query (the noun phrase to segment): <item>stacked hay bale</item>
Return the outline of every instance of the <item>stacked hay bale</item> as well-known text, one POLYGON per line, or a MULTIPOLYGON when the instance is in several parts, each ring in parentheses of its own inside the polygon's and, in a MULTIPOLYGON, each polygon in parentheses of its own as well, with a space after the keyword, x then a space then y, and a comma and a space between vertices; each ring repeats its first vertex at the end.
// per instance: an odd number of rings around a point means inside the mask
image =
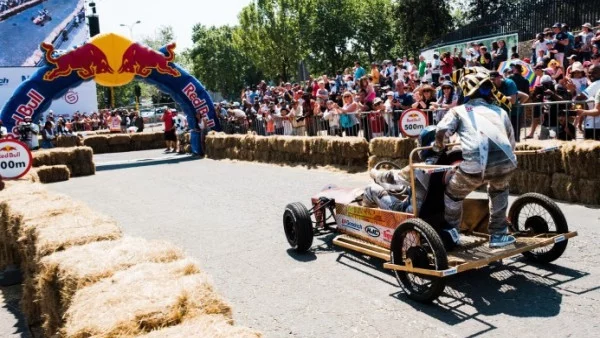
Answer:
POLYGON ((87 245, 68 248, 64 251, 54 253, 42 259, 41 264, 40 276, 38 280, 39 300, 43 322, 44 331, 47 336, 51 336, 58 332, 62 325, 62 318, 69 307, 73 296, 77 291, 102 279, 113 276, 116 272, 124 270, 141 263, 149 262, 158 263, 167 263, 182 259, 183 255, 182 251, 171 244, 158 241, 147 241, 143 239, 125 237, 119 240, 98 242, 87 245))
POLYGON ((41 166, 35 170, 40 183, 52 183, 65 181, 69 180, 70 176, 70 172, 69 168, 65 165, 56 165, 52 166, 41 166))
POLYGON ((110 153, 121 152, 127 152, 132 150, 131 142, 131 138, 129 134, 117 134, 115 135, 107 136, 107 141, 110 153))
POLYGON ((91 148, 87 147, 75 147, 71 148, 55 148, 33 152, 33 167, 64 165, 67 166, 72 177, 85 176, 95 174, 95 166, 93 160, 93 153, 91 148))
POLYGON ((574 202, 578 202, 586 204, 600 205, 600 142, 596 141, 586 140, 585 141, 569 142, 565 142, 561 150, 562 156, 562 163, 564 167, 564 174, 557 174, 553 176, 553 182, 552 187, 555 198, 574 202))
MULTIPOLYGON (((517 155, 518 167, 511 178, 510 185, 510 192, 516 194, 523 194, 529 192, 537 192, 549 196, 553 196, 552 186, 553 176, 557 173, 564 173, 564 167, 562 163, 560 150, 537 154, 529 154, 517 155)), ((556 146, 560 147, 563 143, 554 140, 536 141, 532 140, 525 143, 521 143, 517 145, 515 150, 520 151, 533 151, 556 146)))
POLYGON ((83 140, 84 145, 92 148, 94 153, 96 154, 133 151, 142 150, 159 149, 165 147, 164 134, 163 132, 145 132, 143 133, 119 134, 112 134, 112 135, 104 133, 95 135, 93 134, 88 134, 83 140))
POLYGON ((417 147, 417 143, 415 139, 405 138, 397 138, 382 137, 378 138, 375 138, 370 141, 369 148, 369 152, 371 155, 368 160, 368 167, 370 171, 377 163, 384 161, 389 161, 394 163, 401 167, 408 165, 408 159, 412 150, 417 147))
POLYGON ((41 266, 40 260, 50 254, 72 246, 81 245, 95 241, 116 239, 121 237, 121 232, 114 221, 107 217, 91 210, 84 204, 78 203, 63 195, 50 194, 37 183, 12 182, 2 194, 2 221, 0 225, 0 231, 5 235, 1 239, 6 246, 18 252, 21 269, 24 278, 23 285, 22 305, 24 314, 28 317, 30 323, 39 322, 40 314, 36 283, 41 266))
POLYGON ((53 142, 56 147, 74 147, 83 145, 81 140, 78 136, 74 135, 60 135, 53 142))
POLYGON ((324 166, 329 165, 342 166, 350 171, 359 168, 364 169, 368 158, 368 143, 363 138, 355 137, 335 137, 331 136, 323 137, 272 136, 258 136, 249 134, 243 135, 228 135, 221 133, 210 132, 206 141, 206 152, 208 157, 214 159, 236 159, 240 160, 292 165, 299 164, 317 165, 324 166))
POLYGON ((234 327, 231 308, 213 289, 208 277, 175 246, 163 242, 123 237, 120 230, 113 221, 62 195, 49 193, 39 184, 28 183, 22 180, 8 183, 5 191, 0 192, 0 270, 10 264, 19 264, 24 275, 22 307, 30 325, 43 324, 45 336, 87 337, 92 336, 135 336, 149 334, 153 336, 186 336, 260 337, 260 333, 244 328, 234 327))
POLYGON ((88 137, 84 138, 83 143, 84 145, 93 149, 93 153, 96 154, 108 153, 109 151, 108 137, 104 135, 93 135, 88 137))

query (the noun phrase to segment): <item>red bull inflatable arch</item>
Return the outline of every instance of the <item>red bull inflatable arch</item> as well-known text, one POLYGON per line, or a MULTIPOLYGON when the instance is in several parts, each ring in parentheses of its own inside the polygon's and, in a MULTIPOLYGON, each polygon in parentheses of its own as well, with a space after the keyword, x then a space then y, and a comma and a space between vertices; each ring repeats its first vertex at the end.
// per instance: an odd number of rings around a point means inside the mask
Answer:
MULTIPOLYGON (((94 37, 84 44, 72 50, 60 53, 50 44, 43 43, 40 48, 45 54, 46 64, 37 71, 17 88, 9 101, 4 104, 0 117, 6 128, 16 134, 16 126, 26 117, 30 117, 34 120, 48 108, 53 100, 61 97, 70 89, 85 81, 94 80, 101 85, 111 87, 122 86, 136 79, 155 85, 162 91, 170 95, 182 108, 191 127, 197 125, 197 116, 206 115, 209 121, 208 125, 215 130, 222 130, 215 112, 212 101, 202 84, 185 70, 173 62, 175 57, 175 43, 171 43, 157 51, 114 33, 106 33, 94 37)), ((200 136, 192 134, 192 146, 200 147, 194 139, 200 136)), ((198 154, 201 149, 191 149, 198 154)))

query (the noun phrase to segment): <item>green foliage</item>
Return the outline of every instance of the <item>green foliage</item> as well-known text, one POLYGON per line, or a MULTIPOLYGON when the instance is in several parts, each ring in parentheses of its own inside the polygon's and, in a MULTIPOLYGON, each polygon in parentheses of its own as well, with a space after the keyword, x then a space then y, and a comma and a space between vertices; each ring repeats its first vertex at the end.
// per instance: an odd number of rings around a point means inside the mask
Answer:
POLYGON ((447 2, 444 0, 432 0, 428 1, 414 0, 398 0, 395 5, 394 14, 399 45, 401 51, 407 54, 413 55, 417 55, 419 49, 428 44, 449 31, 452 25, 452 18, 450 15, 447 2))

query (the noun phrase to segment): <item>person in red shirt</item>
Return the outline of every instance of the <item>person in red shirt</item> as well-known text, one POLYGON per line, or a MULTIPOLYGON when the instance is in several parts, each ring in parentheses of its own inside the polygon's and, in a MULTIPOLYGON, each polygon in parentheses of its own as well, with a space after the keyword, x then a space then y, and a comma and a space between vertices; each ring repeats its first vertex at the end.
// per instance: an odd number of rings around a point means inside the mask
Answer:
POLYGON ((445 52, 447 53, 444 53, 442 58, 441 61, 441 68, 442 76, 447 75, 451 75, 453 71, 454 61, 452 57, 450 52, 445 52))
POLYGON ((165 153, 172 152, 176 152, 176 145, 177 139, 175 133, 175 127, 172 119, 176 116, 170 109, 166 109, 162 117, 162 122, 163 120, 165 128, 164 131, 164 138, 166 143, 166 147, 165 153))

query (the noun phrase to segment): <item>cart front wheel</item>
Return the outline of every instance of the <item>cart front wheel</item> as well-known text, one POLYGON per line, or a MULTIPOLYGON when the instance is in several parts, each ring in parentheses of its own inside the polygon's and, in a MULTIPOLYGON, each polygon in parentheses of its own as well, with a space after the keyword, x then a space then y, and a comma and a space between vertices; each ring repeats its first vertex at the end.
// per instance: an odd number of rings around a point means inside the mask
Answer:
POLYGON ((313 239, 313 230, 312 223, 308 209, 301 203, 296 202, 287 205, 283 216, 283 224, 286 237, 291 247, 300 253, 306 252, 311 248, 313 239))
MULTIPOLYGON (((418 268, 436 270, 443 270, 448 268, 447 254, 441 239, 434 229, 427 223, 420 219, 415 218, 404 221, 395 231, 392 240, 390 253, 392 264, 399 265, 406 265, 408 258, 412 263, 413 267, 418 268)), ((416 301, 424 303, 429 303, 438 298, 445 288, 445 280, 442 278, 411 273, 403 271, 394 270, 398 283, 402 286, 408 297, 416 301)))
MULTIPOLYGON (((564 215, 556 203, 546 196, 536 193, 528 193, 517 198, 511 207, 509 213, 509 219, 512 225, 513 230, 521 232, 528 232, 532 235, 547 234, 552 234, 556 235, 570 232, 564 215)), ((528 259, 540 263, 549 263, 559 258, 565 251, 568 243, 567 239, 549 246, 542 247, 522 254, 528 259)))

